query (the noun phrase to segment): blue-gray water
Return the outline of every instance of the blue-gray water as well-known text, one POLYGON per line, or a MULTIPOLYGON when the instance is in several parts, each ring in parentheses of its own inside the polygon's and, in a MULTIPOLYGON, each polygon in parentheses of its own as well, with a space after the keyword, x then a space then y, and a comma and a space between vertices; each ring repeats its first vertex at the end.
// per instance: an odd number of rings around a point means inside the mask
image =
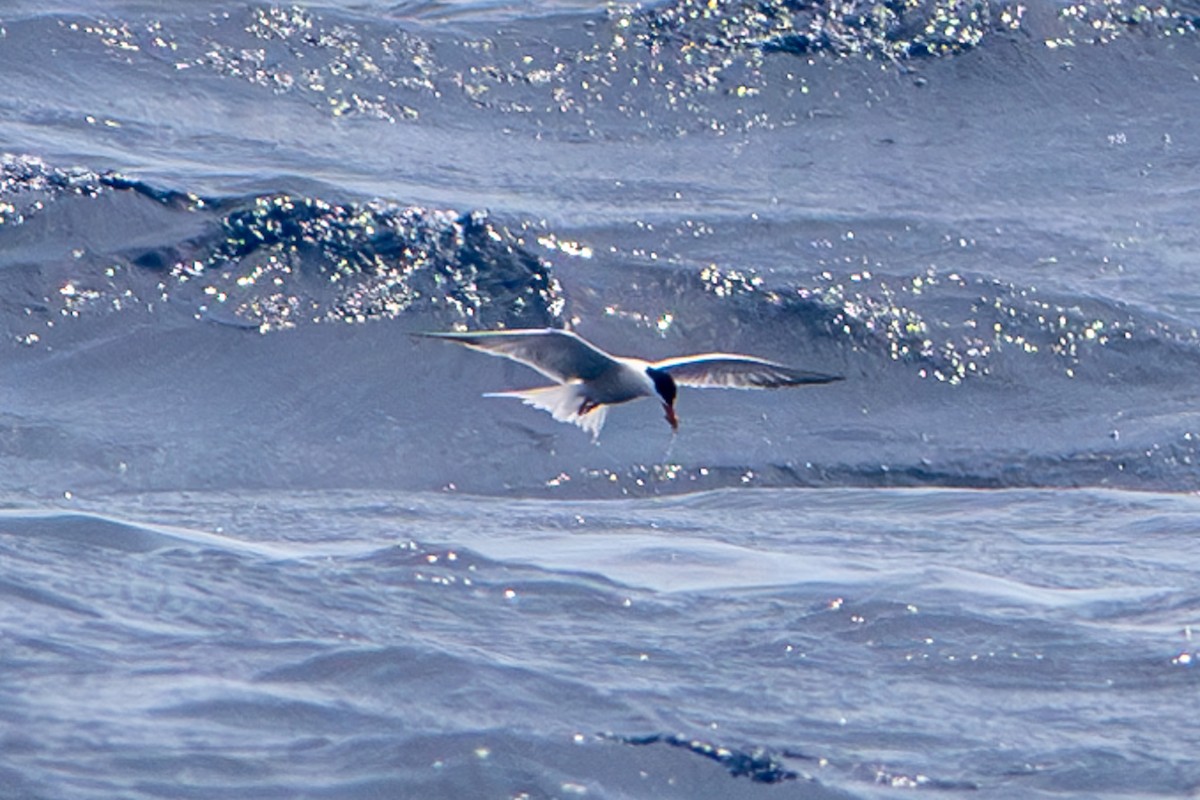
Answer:
POLYGON ((1200 260, 1200 10, 1195 3, 819 3, 686 0, 630 6, 571 1, 273 5, 69 1, 0 8, 0 798, 737 797, 1181 797, 1200 793, 1195 726, 1200 575, 1200 260), (847 377, 837 385, 774 393, 683 392, 676 438, 652 402, 614 409, 600 442, 523 405, 479 396, 542 380, 526 368, 409 335, 414 330, 502 326, 569 326, 612 351, 656 357, 707 349, 746 352, 847 377))

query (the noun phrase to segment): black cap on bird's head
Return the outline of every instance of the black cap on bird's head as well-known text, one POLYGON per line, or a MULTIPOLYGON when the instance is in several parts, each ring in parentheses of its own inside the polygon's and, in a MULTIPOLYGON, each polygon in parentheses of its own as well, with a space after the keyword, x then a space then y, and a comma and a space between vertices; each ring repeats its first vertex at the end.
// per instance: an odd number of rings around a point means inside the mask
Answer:
POLYGON ((661 397, 667 420, 674 431, 678 429, 678 419, 674 410, 674 404, 677 393, 676 383, 668 372, 650 367, 646 371, 653 382, 657 393, 661 397))

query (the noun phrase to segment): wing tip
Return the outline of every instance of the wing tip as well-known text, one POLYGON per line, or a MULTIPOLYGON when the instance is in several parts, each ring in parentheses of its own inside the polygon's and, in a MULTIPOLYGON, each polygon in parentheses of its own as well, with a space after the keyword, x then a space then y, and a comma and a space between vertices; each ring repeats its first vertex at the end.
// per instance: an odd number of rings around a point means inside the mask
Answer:
POLYGON ((795 385, 814 384, 825 384, 839 382, 845 380, 845 376, 823 373, 799 371, 799 378, 795 381, 795 385))

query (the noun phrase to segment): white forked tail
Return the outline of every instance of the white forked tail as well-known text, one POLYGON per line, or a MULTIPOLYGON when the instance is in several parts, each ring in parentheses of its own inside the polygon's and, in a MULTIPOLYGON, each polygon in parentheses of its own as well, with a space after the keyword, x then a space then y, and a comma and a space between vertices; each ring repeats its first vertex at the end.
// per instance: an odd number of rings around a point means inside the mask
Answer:
POLYGON ((530 406, 549 412, 555 420, 575 424, 592 435, 593 440, 597 439, 606 419, 607 406, 601 404, 584 414, 578 413, 584 401, 584 396, 578 383, 567 383, 562 384, 525 390, 486 393, 484 397, 498 397, 515 398, 530 406))

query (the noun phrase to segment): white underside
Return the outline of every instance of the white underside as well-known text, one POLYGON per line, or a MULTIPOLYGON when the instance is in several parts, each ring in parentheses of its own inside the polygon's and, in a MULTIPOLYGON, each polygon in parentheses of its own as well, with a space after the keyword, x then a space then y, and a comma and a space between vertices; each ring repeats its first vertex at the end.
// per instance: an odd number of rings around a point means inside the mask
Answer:
POLYGON ((590 433, 593 439, 597 439, 606 419, 608 407, 602 404, 583 414, 578 413, 585 400, 583 388, 579 383, 566 383, 559 385, 523 390, 488 393, 484 397, 505 397, 518 399, 527 405, 549 412, 556 421, 571 423, 590 433))

